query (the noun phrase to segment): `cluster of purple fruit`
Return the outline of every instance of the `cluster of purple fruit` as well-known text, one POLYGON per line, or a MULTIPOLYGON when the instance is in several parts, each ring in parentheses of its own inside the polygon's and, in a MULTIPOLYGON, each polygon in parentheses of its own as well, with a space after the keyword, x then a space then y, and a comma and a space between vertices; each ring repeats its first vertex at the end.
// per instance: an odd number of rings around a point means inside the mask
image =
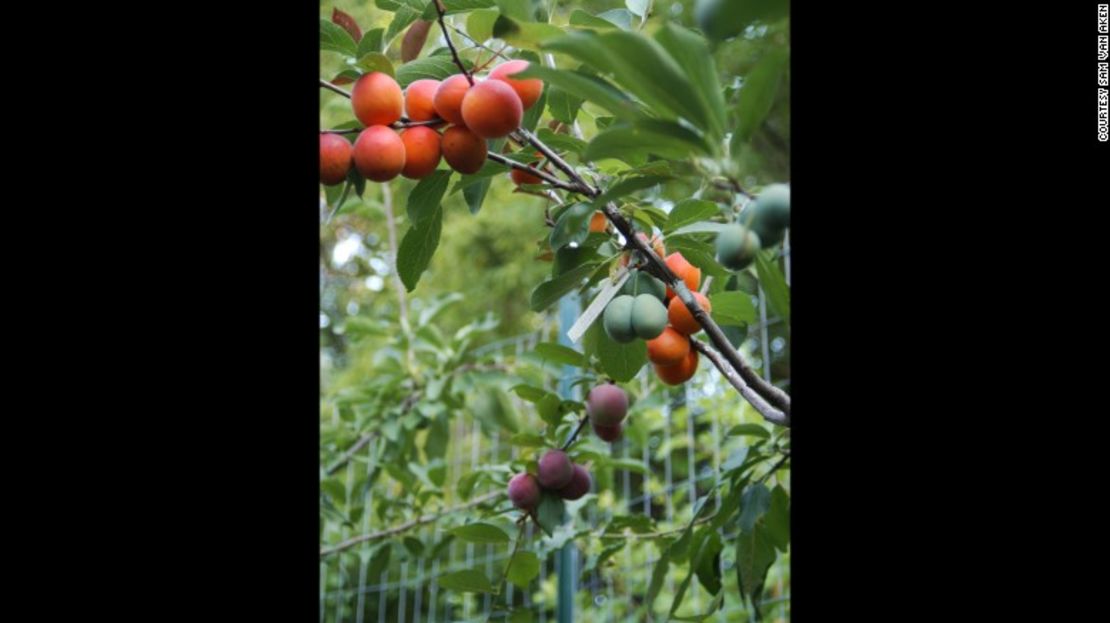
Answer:
MULTIPOLYGON (((582 465, 574 464, 564 450, 549 450, 540 458, 536 476, 526 472, 515 475, 508 483, 508 496, 515 507, 525 510, 533 509, 540 499, 542 489, 552 491, 565 500, 577 500, 589 491, 591 484, 590 474, 582 465)), ((612 442, 621 436, 625 417, 628 409, 628 395, 614 384, 603 384, 592 389, 587 397, 586 406, 591 423, 598 436, 605 441, 612 442)))

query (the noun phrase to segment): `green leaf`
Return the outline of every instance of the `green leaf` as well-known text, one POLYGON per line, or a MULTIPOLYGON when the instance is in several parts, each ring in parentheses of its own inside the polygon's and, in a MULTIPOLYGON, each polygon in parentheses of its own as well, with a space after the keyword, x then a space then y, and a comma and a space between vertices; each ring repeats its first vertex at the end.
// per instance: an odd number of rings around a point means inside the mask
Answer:
POLYGON ((540 343, 535 346, 534 352, 544 359, 550 361, 576 367, 585 367, 585 362, 583 354, 575 350, 563 345, 555 343, 540 343))
POLYGON ((789 14, 789 2, 785 0, 697 0, 695 8, 695 17, 699 26, 710 39, 723 40, 739 34, 751 23, 758 20, 768 24, 789 14))
POLYGON ((537 414, 548 424, 553 427, 558 425, 561 422, 562 414, 559 408, 561 403, 560 399, 556 395, 548 393, 546 396, 536 403, 537 414))
POLYGON ((510 445, 528 447, 545 447, 547 444, 546 440, 540 435, 527 433, 518 433, 509 438, 510 445))
POLYGON ((457 73, 459 69, 454 63, 450 56, 428 56, 421 58, 415 59, 398 67, 396 71, 396 78, 402 89, 418 79, 430 79, 441 80, 457 73))
POLYGON ((622 9, 618 8, 599 13, 597 17, 611 23, 624 30, 630 30, 632 26, 632 13, 626 9, 622 9))
POLYGON ((479 42, 483 42, 493 37, 492 36, 493 25, 500 14, 498 10, 494 9, 486 10, 475 10, 467 17, 466 28, 469 35, 479 42))
POLYGON ((737 291, 724 291, 709 295, 710 304, 712 309, 711 315, 720 325, 739 326, 755 322, 756 318, 756 310, 751 301, 750 295, 745 292, 737 291))
POLYGON ((456 491, 464 500, 469 498, 473 491, 479 480, 486 476, 486 472, 479 470, 466 473, 460 477, 456 485, 456 491))
POLYGON ((645 476, 649 474, 649 471, 642 460, 620 458, 618 459, 612 459, 608 461, 608 465, 615 469, 622 469, 639 473, 645 476))
POLYGON ((550 237, 550 243, 553 250, 558 250, 571 243, 582 243, 589 234, 588 223, 595 209, 588 203, 576 203, 561 213, 552 231, 550 237))
POLYGON ((753 132, 761 125, 773 106, 784 68, 788 65, 786 51, 780 48, 773 48, 756 64, 745 78, 739 94, 737 132, 740 140, 745 141, 749 140, 753 132))
POLYGON ((742 532, 751 532, 754 528, 757 520, 765 514, 770 507, 771 493, 763 483, 757 483, 744 490, 741 499, 741 511, 739 519, 739 525, 742 532))
POLYGON ((424 546, 423 542, 416 538, 408 536, 403 539, 403 546, 414 556, 419 558, 419 557, 423 556, 424 550, 424 546))
POLYGON ((702 271, 703 275, 711 275, 718 278, 728 277, 731 273, 717 262, 715 258, 715 251, 712 245, 694 240, 689 237, 680 237, 672 236, 667 239, 666 244, 668 252, 681 251, 685 259, 702 271))
POLYGON ((346 503, 346 486, 336 478, 330 478, 325 480, 321 481, 320 486, 321 491, 325 493, 336 503, 341 505, 346 503))
POLYGON ((471 592, 488 593, 493 592, 493 587, 489 580, 481 570, 475 569, 468 569, 445 574, 438 577, 438 583, 441 588, 461 592, 471 592))
POLYGON ((645 605, 650 613, 654 602, 663 584, 670 566, 671 552, 673 545, 662 550, 660 558, 655 563, 648 589, 645 598, 645 605))
POLYGON ((490 186, 492 181, 489 177, 484 180, 467 186, 463 190, 463 194, 471 214, 475 214, 479 211, 490 186))
POLYGON ((757 529, 746 533, 742 532, 737 536, 736 565, 739 585, 743 596, 751 595, 755 597, 757 589, 763 585, 767 571, 775 558, 775 549, 768 539, 764 530, 757 529))
POLYGON ((501 14, 526 22, 534 20, 534 13, 532 4, 532 0, 496 0, 496 3, 499 8, 501 14))
POLYGON ((544 42, 553 40, 564 34, 564 30, 551 24, 543 23, 518 21, 501 14, 495 21, 492 30, 493 37, 501 39, 513 46, 519 48, 537 50, 544 42))
POLYGON ((430 175, 420 180, 410 193, 407 200, 406 211, 410 219, 414 225, 419 225, 435 214, 440 207, 442 198, 446 191, 453 171, 440 169, 433 171, 430 175))
POLYGON ((585 263, 541 284, 534 289, 531 295, 530 304, 531 310, 537 312, 545 310, 566 294, 580 286, 582 282, 596 267, 598 263, 585 263))
POLYGON ((375 28, 364 33, 359 42, 356 57, 361 58, 373 52, 381 52, 382 48, 382 40, 384 32, 384 28, 375 28))
POLYGON ((370 52, 360 58, 357 63, 357 66, 366 72, 381 72, 389 75, 395 77, 394 69, 390 60, 383 54, 379 52, 370 52))
MULTIPOLYGON (((548 102, 548 110, 555 119, 566 124, 572 124, 575 120, 579 110, 583 102, 582 98, 570 94, 562 88, 551 86, 545 90, 548 102)), ((554 135, 557 136, 566 136, 564 135, 554 135)))
POLYGON ((751 423, 736 425, 727 432, 727 436, 736 436, 745 435, 763 438, 770 438, 770 433, 767 429, 760 425, 751 423))
POLYGON ((511 537, 504 531, 498 527, 491 524, 477 522, 451 528, 448 532, 468 542, 484 544, 493 544, 508 543, 511 537))
POLYGON ((695 233, 712 233, 717 234, 724 230, 729 225, 724 223, 708 222, 699 222, 681 227, 670 233, 673 236, 680 236, 695 233))
POLYGON ((634 378, 647 361, 647 354, 646 343, 642 340, 635 340, 626 344, 621 344, 614 341, 607 335, 600 322, 594 322, 587 331, 584 337, 587 343, 587 351, 597 355, 602 369, 607 375, 619 382, 627 382, 634 378))
POLYGON ((714 59, 705 38, 668 20, 655 36, 656 40, 676 61, 686 72, 694 86, 694 92, 701 100, 708 113, 709 124, 707 128, 714 137, 723 138, 726 124, 725 104, 714 59))
POLYGON ((756 258, 756 266, 760 284, 773 310, 789 325, 790 308, 789 297, 789 289, 781 272, 776 262, 768 261, 766 253, 757 253, 756 258))
POLYGON ((569 18, 569 25, 582 28, 599 29, 606 30, 620 27, 616 22, 605 19, 599 16, 595 16, 581 9, 575 9, 571 14, 569 18))
POLYGON ((630 12, 639 17, 644 17, 646 14, 650 4, 651 0, 625 0, 625 4, 630 12))
POLYGON ((643 118, 643 114, 635 103, 611 84, 603 79, 581 71, 561 70, 554 69, 531 63, 526 70, 517 74, 517 78, 540 78, 550 87, 556 87, 575 97, 595 103, 621 119, 632 120, 643 118))
POLYGON ((686 72, 657 42, 637 32, 614 30, 602 32, 577 31, 546 43, 543 48, 567 54, 612 76, 615 82, 630 92, 654 110, 658 115, 669 118, 682 117, 697 127, 704 129, 708 126, 708 113, 693 84, 687 79, 686 72))
POLYGON ((408 292, 410 292, 416 287, 421 275, 427 267, 438 245, 442 226, 442 209, 437 206, 430 217, 420 224, 412 226, 406 233, 400 245, 396 260, 398 273, 408 292))
POLYGON ((563 523, 565 514, 565 507, 564 502, 555 492, 544 491, 535 513, 537 521, 543 531, 551 536, 556 528, 563 523))
POLYGON ((518 551, 510 561, 506 576, 508 581, 520 588, 525 589, 532 580, 537 577, 540 571, 540 562, 538 557, 535 553, 528 551, 518 551))
MULTIPOLYGON (((586 145, 585 141, 576 138, 567 134, 556 133, 547 128, 542 128, 538 130, 537 135, 540 140, 557 151, 567 151, 579 154, 585 149, 586 145)), ((552 88, 550 102, 553 102, 556 90, 552 88)), ((550 112, 552 109, 553 103, 549 107, 550 112)))
POLYGON ((354 57, 357 53, 357 44, 348 32, 340 26, 326 19, 320 19, 320 49, 330 51, 338 52, 349 57, 354 57))
POLYGON ((582 156, 585 160, 595 161, 606 158, 615 158, 636 166, 642 164, 647 155, 656 155, 663 158, 679 160, 695 154, 706 154, 710 151, 700 136, 676 123, 659 120, 642 120, 637 122, 615 124, 597 135, 588 145, 582 156))
POLYGON ((394 18, 389 25, 384 35, 383 40, 387 45, 391 41, 406 28, 420 17, 424 7, 422 5, 415 9, 406 5, 398 7, 394 15, 394 18))
POLYGON ((790 530, 789 523, 789 496, 781 485, 777 485, 771 493, 771 500, 769 509, 762 519, 764 529, 768 540, 780 551, 785 552, 788 546, 790 530))
POLYGON ((525 384, 518 384, 509 389, 523 399, 533 403, 537 402, 551 393, 543 389, 525 384))
POLYGON ((719 555, 723 547, 720 536, 713 530, 703 529, 705 536, 701 541, 695 562, 696 573, 699 581, 710 594, 716 594, 721 588, 721 580, 719 564, 720 560, 719 555))
POLYGON ((699 199, 687 198, 677 203, 670 213, 663 232, 668 234, 682 227, 720 215, 721 209, 716 203, 699 199))
POLYGON ((509 617, 509 623, 533 623, 533 613, 529 610, 518 609, 513 611, 509 617))
POLYGON ((608 188, 603 193, 593 200, 593 205, 599 208, 608 202, 636 191, 652 187, 658 185, 666 180, 666 178, 655 176, 636 176, 622 179, 608 188))
MULTIPOLYGON (((488 9, 497 5, 496 0, 442 0, 445 10, 446 15, 478 10, 488 9)), ((427 7, 422 15, 422 19, 430 21, 437 19, 438 13, 435 6, 432 2, 428 2, 427 7)), ((469 22, 468 24, 468 33, 474 36, 473 32, 469 31, 469 22)), ((479 39, 480 42, 485 39, 479 39)))
POLYGON ((537 125, 546 107, 548 95, 546 89, 532 107, 525 111, 521 124, 521 127, 534 132, 537 125))
POLYGON ((367 570, 367 577, 374 578, 379 578, 384 571, 388 568, 388 564, 391 557, 392 547, 387 543, 382 546, 375 552, 368 565, 367 570))

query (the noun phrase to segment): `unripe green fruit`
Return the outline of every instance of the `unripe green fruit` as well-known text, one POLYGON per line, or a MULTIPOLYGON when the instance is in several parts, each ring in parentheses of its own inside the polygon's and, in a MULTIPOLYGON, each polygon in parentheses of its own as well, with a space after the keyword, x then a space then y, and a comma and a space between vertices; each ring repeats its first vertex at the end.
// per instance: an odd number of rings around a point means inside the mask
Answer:
POLYGON ((668 318, 667 310, 659 299, 650 294, 641 294, 634 297, 631 313, 633 331, 642 339, 649 340, 658 337, 667 326, 668 318))
POLYGON ((782 241, 785 230, 789 225, 790 219, 790 193, 789 186, 782 184, 775 184, 765 187, 752 205, 745 209, 741 216, 741 223, 745 224, 758 235, 763 248, 768 248, 782 241))
POLYGON ((603 314, 603 326, 610 338, 619 343, 627 343, 633 341, 636 337, 632 322, 632 310, 634 298, 628 295, 620 295, 611 300, 603 314))
POLYGON ((719 233, 716 240, 716 258, 724 266, 734 271, 742 270, 752 263, 760 247, 760 237, 754 232, 737 223, 728 226, 719 233))
POLYGON ((641 294, 650 294, 656 297, 661 302, 665 300, 666 292, 666 286, 662 281, 642 270, 637 270, 625 283, 622 287, 621 294, 626 294, 634 296, 641 294))

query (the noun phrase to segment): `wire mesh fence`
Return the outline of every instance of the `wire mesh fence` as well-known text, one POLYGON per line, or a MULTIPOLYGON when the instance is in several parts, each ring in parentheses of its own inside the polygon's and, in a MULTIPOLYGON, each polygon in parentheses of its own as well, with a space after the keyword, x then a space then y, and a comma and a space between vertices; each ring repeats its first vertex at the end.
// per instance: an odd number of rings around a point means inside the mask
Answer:
MULTIPOLYGON (((531 612, 533 622, 555 621, 560 559, 556 550, 540 559, 540 573, 524 591, 507 582, 505 597, 484 593, 463 593, 441 589, 436 579, 450 572, 481 568, 489 578, 497 578, 511 555, 511 544, 486 545, 453 540, 434 556, 409 557, 406 548, 397 545, 403 537, 413 537, 422 544, 441 543, 445 535, 442 527, 432 520, 383 541, 363 543, 320 560, 320 622, 325 623, 483 621, 505 619, 497 600, 531 612), (382 567, 378 554, 384 543, 396 555, 382 567)), ((578 516, 575 527, 596 530, 615 515, 644 515, 659 532, 683 527, 691 518, 695 501, 712 492, 713 511, 723 503, 714 484, 730 456, 743 450, 747 438, 726 436, 727 428, 739 420, 722 421, 728 411, 738 411, 741 401, 714 368, 674 392, 644 440, 626 436, 610 446, 611 456, 642 461, 645 470, 613 469, 610 474, 595 475, 592 492, 598 494, 597 502, 585 506, 586 527, 578 516), (703 408, 718 403, 736 405, 737 409, 703 408)), ((595 564, 600 553, 575 545, 575 621, 642 621, 643 598, 660 553, 649 540, 630 537, 630 541, 599 570, 595 564)), ((451 440, 445 487, 454 488, 466 473, 515 458, 517 452, 500 431, 483 431, 481 422, 459 413, 450 424, 451 440)), ((769 381, 775 348, 771 330, 779 320, 769 316, 762 292, 758 300, 759 322, 747 332, 753 363, 769 381)), ((720 561, 725 597, 722 605, 708 620, 721 622, 750 620, 737 586, 734 556, 727 546, 720 561)), ((789 620, 789 555, 780 556, 768 575, 771 598, 762 601, 767 620, 789 620)), ((552 328, 480 346, 477 353, 499 364, 519 357, 551 337, 552 328)), ((703 612, 713 599, 694 581, 689 587, 682 611, 703 612)), ((360 451, 367 461, 348 461, 346 483, 355 482, 355 470, 371 470, 379 444, 369 443, 360 451)), ((326 543, 353 537, 350 526, 326 523, 322 534, 326 543)), ((395 527, 377 524, 372 512, 364 512, 357 535, 395 527)), ((544 538, 530 521, 525 529, 524 548, 544 538)), ((532 405, 513 395, 514 406, 522 413, 531 413, 532 405)), ((675 594, 675 580, 671 572, 660 594, 675 594)), ((470 497, 499 492, 490 484, 477 488, 470 497)), ((726 543, 734 541, 736 528, 719 530, 726 543)), ((366 490, 365 508, 371 508, 375 489, 366 490)), ((645 392, 648 382, 642 374, 636 381, 645 392)), ((662 596, 655 608, 671 606, 662 596)), ((348 486, 347 497, 356 493, 348 486)))

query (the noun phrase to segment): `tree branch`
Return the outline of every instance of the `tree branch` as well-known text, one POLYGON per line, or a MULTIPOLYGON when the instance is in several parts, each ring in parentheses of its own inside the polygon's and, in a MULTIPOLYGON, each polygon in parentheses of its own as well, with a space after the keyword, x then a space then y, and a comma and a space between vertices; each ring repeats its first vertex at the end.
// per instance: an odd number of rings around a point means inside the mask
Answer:
POLYGON ((504 495, 502 491, 493 491, 464 504, 442 510, 437 513, 423 516, 403 523, 385 530, 356 536, 329 548, 322 548, 319 555, 323 557, 343 551, 361 543, 397 535, 425 524, 431 523, 441 518, 479 505, 504 495))
POLYGON ((586 423, 589 416, 585 415, 580 420, 575 428, 565 442, 561 448, 561 450, 565 452, 574 441, 586 423))
POLYGON ((348 98, 352 97, 350 93, 340 88, 321 78, 320 81, 320 87, 326 88, 346 97, 348 98))
POLYGON ((729 382, 766 420, 781 426, 790 427, 790 416, 770 405, 761 395, 756 392, 724 361, 719 353, 708 347, 705 343, 695 339, 690 340, 693 348, 704 354, 729 382))
POLYGON ((547 172, 516 161, 499 154, 490 151, 487 155, 488 159, 511 168, 521 170, 540 178, 555 187, 572 192, 582 192, 577 186, 562 180, 547 172))
POLYGON ((455 63, 466 78, 472 87, 475 83, 473 77, 462 62, 447 30, 445 22, 445 8, 440 0, 433 0, 438 14, 437 20, 452 56, 455 63))

